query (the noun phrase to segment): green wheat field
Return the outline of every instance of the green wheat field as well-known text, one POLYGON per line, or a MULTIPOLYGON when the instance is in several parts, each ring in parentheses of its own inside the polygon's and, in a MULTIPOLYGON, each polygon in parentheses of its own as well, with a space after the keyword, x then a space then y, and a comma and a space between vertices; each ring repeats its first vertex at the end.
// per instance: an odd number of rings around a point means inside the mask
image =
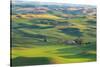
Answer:
POLYGON ((57 3, 59 4, 42 2, 41 3, 35 2, 27 2, 21 1, 19 2, 12 2, 11 7, 11 29, 12 33, 11 31, 12 37, 11 35, 12 40, 11 45, 11 51, 12 55, 11 59, 12 63, 11 66, 26 66, 35 65, 54 64, 60 64, 73 63, 88 62, 92 62, 96 61, 96 6, 84 5, 67 4, 57 3))

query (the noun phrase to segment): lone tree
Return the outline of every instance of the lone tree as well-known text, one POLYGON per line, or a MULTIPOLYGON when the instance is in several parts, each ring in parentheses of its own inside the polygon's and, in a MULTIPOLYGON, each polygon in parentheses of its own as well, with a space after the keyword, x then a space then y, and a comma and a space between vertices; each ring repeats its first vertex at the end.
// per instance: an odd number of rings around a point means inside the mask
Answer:
POLYGON ((44 36, 44 42, 47 42, 48 41, 46 36, 44 36))
POLYGON ((74 40, 78 45, 82 45, 83 39, 80 37, 74 40))

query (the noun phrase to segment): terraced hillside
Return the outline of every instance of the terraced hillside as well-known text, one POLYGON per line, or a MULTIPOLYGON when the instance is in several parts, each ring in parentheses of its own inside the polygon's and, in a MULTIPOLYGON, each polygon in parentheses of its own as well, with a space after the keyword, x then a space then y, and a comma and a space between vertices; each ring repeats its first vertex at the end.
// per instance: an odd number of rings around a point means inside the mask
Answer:
POLYGON ((96 8, 92 6, 85 7, 85 5, 80 7, 74 7, 76 6, 67 7, 63 5, 63 6, 56 5, 56 8, 55 5, 46 5, 48 4, 38 5, 38 6, 33 3, 34 4, 13 4, 14 7, 12 7, 12 14, 11 16, 12 20, 11 24, 12 30, 12 45, 11 43, 12 55, 11 59, 12 61, 12 66, 22 66, 33 65, 52 64, 72 63, 81 62, 85 62, 96 61, 96 17, 95 10, 96 8), (84 8, 91 9, 91 11, 90 12, 84 8), (25 11, 27 7, 27 12, 23 11, 25 8, 25 11), (72 9, 72 7, 73 7, 74 10, 69 10, 67 9, 72 9), (38 10, 38 12, 33 12, 36 10, 38 10), (85 11, 85 13, 83 12, 84 10, 85 11), (82 12, 81 8, 83 10, 82 12), (71 13, 68 12, 72 11, 71 12, 71 13), (65 9, 66 7, 66 11, 65 9))

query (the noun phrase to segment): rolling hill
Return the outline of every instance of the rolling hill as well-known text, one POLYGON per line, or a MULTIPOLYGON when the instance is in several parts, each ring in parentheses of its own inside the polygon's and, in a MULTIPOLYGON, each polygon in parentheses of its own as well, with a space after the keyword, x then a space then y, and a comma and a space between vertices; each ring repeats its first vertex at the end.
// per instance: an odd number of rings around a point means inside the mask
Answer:
POLYGON ((11 18, 12 20, 11 25, 12 37, 11 35, 12 40, 11 42, 12 56, 11 58, 12 62, 12 66, 21 66, 25 65, 25 66, 29 65, 54 64, 68 63, 85 62, 96 61, 96 11, 96 7, 90 6, 86 7, 85 5, 80 6, 74 5, 74 6, 67 4, 69 6, 67 6, 64 4, 56 4, 56 5, 49 3, 51 4, 46 4, 44 3, 40 4, 33 2, 28 4, 24 3, 23 4, 17 3, 12 4, 12 9, 11 18))

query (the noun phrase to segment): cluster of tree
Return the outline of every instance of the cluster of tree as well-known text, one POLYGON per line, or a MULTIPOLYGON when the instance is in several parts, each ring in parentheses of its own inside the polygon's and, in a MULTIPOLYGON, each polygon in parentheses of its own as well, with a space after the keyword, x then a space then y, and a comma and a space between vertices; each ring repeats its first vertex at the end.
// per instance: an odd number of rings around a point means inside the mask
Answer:
MULTIPOLYGON (((72 40, 64 40, 62 41, 61 39, 62 43, 63 43, 67 45, 67 44, 71 45, 69 44, 78 45, 82 45, 83 44, 83 40, 80 36, 79 38, 72 40)), ((48 42, 48 38, 45 36, 44 35, 43 40, 44 42, 48 42)))
POLYGON ((83 39, 81 38, 76 38, 78 39, 70 40, 66 40, 62 41, 65 43, 63 44, 71 44, 78 45, 82 45, 83 41, 83 39))

